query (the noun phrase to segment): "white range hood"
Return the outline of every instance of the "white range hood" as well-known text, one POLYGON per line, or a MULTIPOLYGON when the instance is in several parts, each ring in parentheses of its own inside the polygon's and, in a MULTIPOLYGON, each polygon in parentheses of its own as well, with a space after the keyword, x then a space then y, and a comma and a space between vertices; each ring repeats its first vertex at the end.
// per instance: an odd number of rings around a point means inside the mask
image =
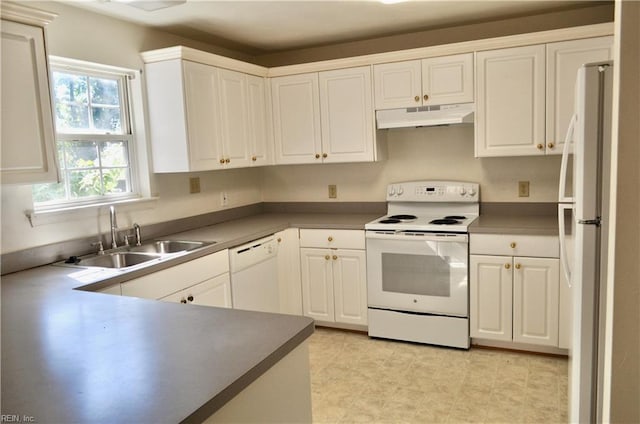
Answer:
POLYGON ((377 129, 384 129, 414 127, 421 127, 458 124, 473 123, 475 107, 473 103, 426 106, 402 109, 380 110, 376 111, 377 125, 377 129))

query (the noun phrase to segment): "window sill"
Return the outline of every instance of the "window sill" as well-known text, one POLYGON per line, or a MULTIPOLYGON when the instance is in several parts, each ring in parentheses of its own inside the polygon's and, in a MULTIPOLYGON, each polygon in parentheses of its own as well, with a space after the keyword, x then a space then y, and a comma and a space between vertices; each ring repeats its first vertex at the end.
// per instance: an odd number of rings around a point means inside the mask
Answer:
POLYGON ((25 214, 32 228, 37 226, 64 222, 71 220, 94 217, 96 213, 99 213, 100 209, 115 205, 122 206, 124 210, 136 210, 145 209, 151 207, 158 201, 159 197, 140 197, 136 198, 132 198, 99 203, 95 203, 87 205, 80 205, 43 210, 38 211, 32 210, 26 210, 25 214))

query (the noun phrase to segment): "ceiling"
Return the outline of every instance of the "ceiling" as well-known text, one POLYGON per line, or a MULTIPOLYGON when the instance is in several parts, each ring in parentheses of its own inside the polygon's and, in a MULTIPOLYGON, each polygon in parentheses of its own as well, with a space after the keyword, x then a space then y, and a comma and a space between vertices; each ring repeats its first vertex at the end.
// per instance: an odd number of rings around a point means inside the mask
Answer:
POLYGON ((591 1, 535 0, 502 1, 414 0, 393 4, 384 4, 375 0, 328 0, 322 1, 300 0, 279 1, 261 0, 257 1, 229 0, 225 1, 189 0, 182 4, 154 11, 145 11, 127 3, 131 0, 109 0, 77 1, 68 0, 60 2, 125 20, 149 26, 192 39, 242 51, 251 54, 268 53, 412 32, 450 26, 591 6, 604 3, 591 1))

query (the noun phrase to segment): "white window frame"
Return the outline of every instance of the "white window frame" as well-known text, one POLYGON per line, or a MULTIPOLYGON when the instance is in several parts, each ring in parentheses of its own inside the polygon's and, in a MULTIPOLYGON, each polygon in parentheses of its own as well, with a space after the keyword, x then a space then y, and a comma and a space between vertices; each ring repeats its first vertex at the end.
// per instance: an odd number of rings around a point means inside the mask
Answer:
POLYGON ((122 77, 123 84, 120 89, 120 95, 126 100, 122 102, 123 111, 122 134, 114 134, 74 132, 60 133, 56 131, 56 155, 57 153, 57 141, 86 139, 77 137, 88 135, 87 140, 93 140, 97 141, 118 139, 127 140, 128 148, 131 192, 104 196, 95 196, 75 200, 62 200, 54 203, 33 205, 33 209, 25 213, 33 225, 33 219, 40 215, 48 215, 77 210, 100 207, 108 204, 137 202, 142 201, 157 200, 151 196, 150 173, 148 161, 149 156, 147 148, 144 109, 143 88, 141 78, 141 71, 53 56, 49 56, 50 69, 81 73, 93 76, 122 77))

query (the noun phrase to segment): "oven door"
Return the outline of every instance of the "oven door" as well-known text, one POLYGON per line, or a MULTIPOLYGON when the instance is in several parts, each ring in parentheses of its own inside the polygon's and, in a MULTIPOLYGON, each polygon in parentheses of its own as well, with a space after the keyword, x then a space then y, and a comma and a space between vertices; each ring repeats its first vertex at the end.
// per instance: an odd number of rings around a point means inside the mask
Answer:
POLYGON ((366 236, 368 296, 368 307, 463 317, 468 317, 468 236, 463 234, 416 233, 412 235, 367 231, 366 236))

